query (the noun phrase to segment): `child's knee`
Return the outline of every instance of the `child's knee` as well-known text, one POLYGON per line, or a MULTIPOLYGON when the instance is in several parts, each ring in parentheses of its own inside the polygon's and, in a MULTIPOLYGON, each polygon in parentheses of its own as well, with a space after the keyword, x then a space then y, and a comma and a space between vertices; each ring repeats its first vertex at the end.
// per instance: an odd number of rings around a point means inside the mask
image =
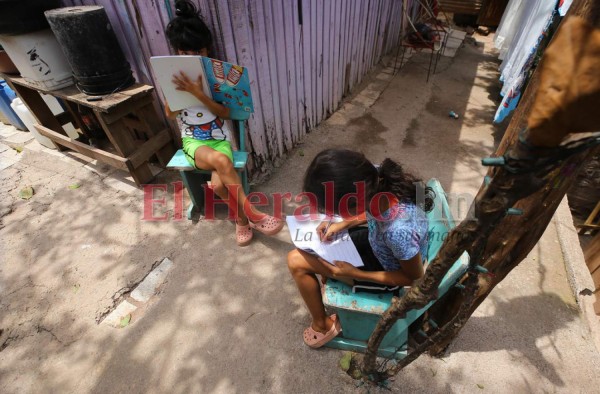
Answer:
POLYGON ((225 172, 229 171, 233 169, 233 164, 229 158, 229 157, 223 154, 220 154, 215 158, 214 163, 215 168, 220 172, 225 172))
POLYGON ((304 272, 305 265, 305 258, 296 248, 288 253, 287 258, 288 269, 292 275, 296 274, 300 272, 304 272))

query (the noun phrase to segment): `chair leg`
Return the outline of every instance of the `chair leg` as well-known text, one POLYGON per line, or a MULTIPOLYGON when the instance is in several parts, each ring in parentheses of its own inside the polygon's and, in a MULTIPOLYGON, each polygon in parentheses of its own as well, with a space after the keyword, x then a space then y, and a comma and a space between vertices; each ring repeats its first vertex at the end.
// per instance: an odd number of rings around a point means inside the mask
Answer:
POLYGON ((403 66, 403 62, 407 48, 406 46, 403 46, 401 60, 399 68, 400 70, 403 66))
POLYGON ((398 57, 400 50, 400 43, 397 47, 396 56, 395 56, 393 72, 394 76, 396 74, 396 70, 398 57))
POLYGON ((204 201, 204 191, 202 185, 206 183, 210 175, 199 173, 192 171, 180 171, 180 175, 190 197, 191 202, 187 212, 187 216, 191 221, 191 216, 195 208, 202 209, 204 201))
POLYGON ((187 218, 188 220, 192 220, 193 216, 193 213, 195 209, 195 206, 193 202, 191 202, 188 207, 187 212, 187 218))
POLYGON ((441 54, 441 48, 439 49, 435 57, 435 60, 433 68, 433 74, 435 75, 437 69, 437 65, 439 61, 441 54))
POLYGON ((446 48, 447 44, 447 40, 449 35, 450 34, 446 32, 439 51, 437 55, 433 73, 435 74, 437 69, 437 65, 439 62, 439 60, 441 57, 446 48))
POLYGON ((250 194, 249 193, 249 186, 247 176, 247 171, 244 169, 241 174, 242 182, 243 189, 246 195, 250 194))
POLYGON ((434 56, 434 50, 432 47, 431 52, 429 64, 427 76, 426 82, 430 81, 429 80, 432 65, 432 61, 434 56))

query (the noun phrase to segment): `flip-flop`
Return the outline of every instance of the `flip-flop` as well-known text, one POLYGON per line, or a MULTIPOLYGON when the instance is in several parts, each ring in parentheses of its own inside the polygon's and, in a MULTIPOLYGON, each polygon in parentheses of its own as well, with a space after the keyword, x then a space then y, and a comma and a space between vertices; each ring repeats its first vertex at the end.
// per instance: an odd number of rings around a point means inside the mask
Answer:
POLYGON ((236 223, 236 241, 239 247, 240 246, 246 246, 251 242, 253 237, 253 233, 251 228, 249 224, 245 225, 240 225, 236 223))
POLYGON ((277 234, 284 226, 284 221, 269 215, 265 215, 262 219, 254 223, 249 220, 249 225, 254 229, 266 235, 271 236, 277 234))
POLYGON ((321 347, 330 341, 342 332, 341 326, 335 314, 330 316, 334 322, 329 330, 325 333, 323 333, 316 331, 310 326, 304 330, 303 337, 304 341, 306 345, 312 348, 317 348, 321 347))

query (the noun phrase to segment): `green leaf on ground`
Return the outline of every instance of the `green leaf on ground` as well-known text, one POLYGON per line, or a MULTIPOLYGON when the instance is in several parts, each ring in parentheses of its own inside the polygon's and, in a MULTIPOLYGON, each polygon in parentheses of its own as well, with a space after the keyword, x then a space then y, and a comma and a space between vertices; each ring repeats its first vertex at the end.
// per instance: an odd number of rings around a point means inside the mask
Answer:
POLYGON ((484 385, 481 384, 477 384, 477 386, 478 388, 483 390, 484 389, 484 385))
POLYGON ((120 323, 120 327, 123 328, 129 325, 131 320, 131 314, 128 314, 128 315, 122 318, 121 317, 120 323))
POLYGON ((23 147, 17 146, 12 148, 18 153, 22 153, 23 149, 23 147))
POLYGON ((430 370, 433 378, 434 377, 437 375, 437 372, 430 368, 430 370))
POLYGON ((304 156, 305 155, 303 150, 301 148, 298 152, 299 157, 300 156, 304 156))
POLYGON ((19 195, 20 198, 23 199, 27 200, 31 199, 34 194, 34 189, 30 186, 28 186, 20 190, 19 195))
POLYGON ((77 183, 75 183, 68 186, 68 188, 72 190, 77 189, 81 187, 81 184, 77 183))
POLYGON ((339 362, 340 367, 343 371, 347 372, 349 370, 352 358, 352 353, 350 352, 345 352, 341 358, 339 362))

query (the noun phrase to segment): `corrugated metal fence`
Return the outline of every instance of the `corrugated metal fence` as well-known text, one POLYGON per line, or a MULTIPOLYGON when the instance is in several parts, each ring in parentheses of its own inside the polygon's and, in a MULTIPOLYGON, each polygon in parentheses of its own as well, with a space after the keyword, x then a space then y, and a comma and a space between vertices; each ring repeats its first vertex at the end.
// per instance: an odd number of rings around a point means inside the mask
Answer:
MULTIPOLYGON (((248 67, 256 111, 249 121, 249 138, 255 170, 265 170, 270 162, 290 149, 308 131, 334 111, 342 99, 384 55, 397 44, 401 26, 402 0, 194 0, 213 33, 215 40, 215 57, 248 67)), ((174 0, 63 0, 63 5, 85 5, 98 4, 104 6, 139 81, 154 84, 148 64, 148 57, 172 53, 163 32, 172 15, 174 0)))

